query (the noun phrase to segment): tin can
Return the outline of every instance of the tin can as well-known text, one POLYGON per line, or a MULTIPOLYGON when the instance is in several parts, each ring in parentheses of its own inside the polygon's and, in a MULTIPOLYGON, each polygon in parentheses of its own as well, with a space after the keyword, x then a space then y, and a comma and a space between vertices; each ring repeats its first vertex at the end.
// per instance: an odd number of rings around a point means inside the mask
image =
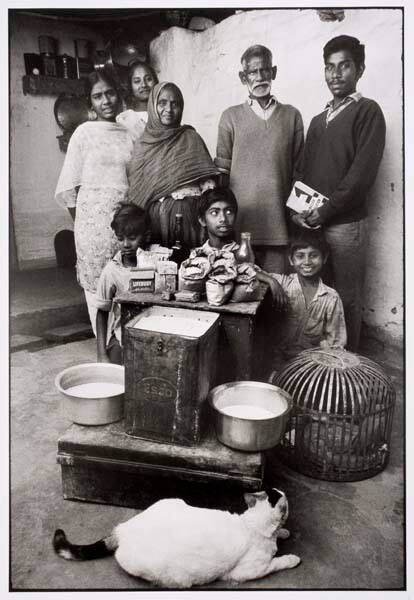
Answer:
POLYGON ((75 52, 75 56, 79 58, 86 59, 89 57, 89 41, 85 39, 75 39, 74 42, 75 52))
POLYGON ((48 36, 39 36, 38 41, 40 54, 52 56, 56 54, 57 41, 55 38, 48 36))

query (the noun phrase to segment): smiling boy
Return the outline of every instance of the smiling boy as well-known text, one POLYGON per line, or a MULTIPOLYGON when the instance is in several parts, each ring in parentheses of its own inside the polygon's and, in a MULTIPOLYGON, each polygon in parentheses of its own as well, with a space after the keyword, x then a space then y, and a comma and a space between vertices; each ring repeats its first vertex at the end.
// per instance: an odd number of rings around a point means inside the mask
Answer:
POLYGON ((292 358, 303 350, 318 347, 345 347, 347 339, 346 328, 342 302, 337 292, 323 283, 320 276, 322 269, 328 258, 329 248, 321 233, 302 229, 291 240, 289 244, 289 262, 295 272, 289 275, 277 274, 270 274, 276 280, 287 299, 287 309, 285 317, 278 322, 277 335, 277 348, 275 354, 275 367, 280 368, 286 360, 292 358))
POLYGON ((302 181, 327 197, 329 201, 318 209, 291 218, 299 227, 322 226, 331 250, 331 261, 334 286, 343 301, 348 334, 348 348, 353 351, 357 350, 359 342, 362 312, 362 297, 365 267, 365 251, 366 243, 364 221, 366 214, 366 197, 375 180, 382 157, 385 141, 385 121, 379 105, 373 100, 363 97, 355 88, 365 69, 365 47, 355 38, 344 34, 330 40, 324 47, 325 79, 332 96, 324 111, 312 119, 306 138, 302 181))
POLYGON ((233 106, 224 111, 220 119, 215 163, 229 184, 239 203, 238 230, 251 232, 256 257, 260 266, 268 271, 284 272, 285 250, 288 238, 285 210, 285 204, 297 175, 303 148, 303 123, 299 111, 292 106, 280 102, 271 94, 272 82, 276 79, 277 67, 272 64, 272 52, 262 45, 255 45, 248 48, 241 57, 242 70, 239 74, 240 81, 246 88, 249 98, 242 104, 233 106))

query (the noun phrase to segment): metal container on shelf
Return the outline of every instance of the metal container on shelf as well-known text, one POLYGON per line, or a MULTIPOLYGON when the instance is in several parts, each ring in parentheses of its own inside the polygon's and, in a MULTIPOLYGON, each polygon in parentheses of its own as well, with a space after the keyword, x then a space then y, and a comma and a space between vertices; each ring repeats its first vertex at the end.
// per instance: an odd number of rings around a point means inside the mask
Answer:
POLYGON ((77 68, 76 59, 66 54, 56 56, 57 62, 57 76, 62 78, 69 79, 77 79, 77 68))
POLYGON ((52 55, 42 54, 41 57, 41 74, 45 76, 52 77, 57 77, 57 57, 52 55))
POLYGON ((89 40, 83 39, 75 39, 74 42, 75 53, 76 57, 83 59, 88 59, 89 57, 90 48, 90 44, 89 40))
POLYGON ((38 37, 39 50, 40 54, 49 55, 47 56, 52 56, 56 55, 57 51, 57 40, 50 36, 42 35, 38 37))
POLYGON ((124 340, 125 370, 125 432, 131 435, 156 441, 187 445, 196 445, 200 440, 203 428, 206 424, 205 413, 207 395, 214 381, 217 350, 219 315, 208 311, 199 311, 188 309, 153 306, 143 312, 126 324, 124 340))
POLYGON ((26 75, 33 75, 37 76, 40 75, 43 67, 42 61, 42 57, 40 54, 30 53, 24 53, 24 57, 25 69, 26 75))

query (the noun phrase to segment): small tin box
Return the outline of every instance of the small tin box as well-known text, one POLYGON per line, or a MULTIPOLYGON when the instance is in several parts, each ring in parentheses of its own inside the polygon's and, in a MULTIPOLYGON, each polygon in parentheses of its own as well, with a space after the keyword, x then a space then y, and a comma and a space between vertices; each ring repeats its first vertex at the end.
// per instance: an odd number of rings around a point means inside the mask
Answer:
POLYGON ((142 269, 139 268, 135 269, 131 269, 132 273, 131 274, 129 285, 129 292, 140 293, 138 292, 154 293, 155 287, 155 274, 154 270, 150 269, 142 269))

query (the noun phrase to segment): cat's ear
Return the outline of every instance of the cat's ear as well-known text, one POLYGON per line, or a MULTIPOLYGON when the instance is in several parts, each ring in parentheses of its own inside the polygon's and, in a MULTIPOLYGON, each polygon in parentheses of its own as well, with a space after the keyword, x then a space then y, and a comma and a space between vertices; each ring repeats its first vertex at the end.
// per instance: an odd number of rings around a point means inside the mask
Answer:
POLYGON ((244 496, 245 501, 248 507, 248 508, 252 508, 259 500, 266 500, 268 496, 266 492, 264 491, 259 491, 261 492, 249 493, 245 493, 244 496))
POLYGON ((281 498, 285 496, 284 492, 275 488, 268 487, 266 490, 267 496, 268 494, 269 502, 273 508, 274 507, 275 507, 277 503, 281 498))

